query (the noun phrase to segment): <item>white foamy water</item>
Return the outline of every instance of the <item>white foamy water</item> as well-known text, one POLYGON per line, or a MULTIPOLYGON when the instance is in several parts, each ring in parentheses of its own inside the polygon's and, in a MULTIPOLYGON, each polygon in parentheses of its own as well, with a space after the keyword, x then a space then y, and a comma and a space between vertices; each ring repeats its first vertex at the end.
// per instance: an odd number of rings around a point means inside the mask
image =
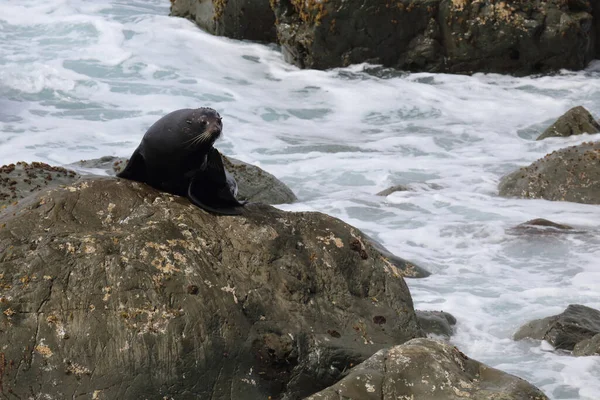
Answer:
POLYGON ((390 250, 434 272, 428 279, 408 280, 417 310, 447 310, 458 318, 457 334, 452 340, 465 354, 530 381, 554 399, 600 399, 600 357, 575 358, 550 352, 538 341, 513 342, 510 335, 527 320, 557 314, 573 302, 600 309, 600 206, 537 200, 502 199, 496 195, 499 177, 556 149, 599 138, 592 136, 534 141, 536 135, 571 106, 582 105, 600 117, 600 67, 548 77, 526 78, 479 74, 471 77, 424 73, 404 74, 365 65, 330 71, 303 71, 284 63, 277 48, 210 36, 186 20, 168 17, 168 1, 1 0, 0 7, 0 165, 21 160, 62 164, 106 155, 129 156, 148 127, 161 116, 180 107, 214 106, 224 118, 225 136, 216 146, 225 153, 268 170, 290 186, 301 201, 280 207, 287 210, 317 210, 343 219, 382 241, 390 250), (588 233, 559 236, 514 236, 505 229, 538 216, 574 226, 588 233), (374 194, 395 184, 413 184, 418 190, 381 197, 374 194))

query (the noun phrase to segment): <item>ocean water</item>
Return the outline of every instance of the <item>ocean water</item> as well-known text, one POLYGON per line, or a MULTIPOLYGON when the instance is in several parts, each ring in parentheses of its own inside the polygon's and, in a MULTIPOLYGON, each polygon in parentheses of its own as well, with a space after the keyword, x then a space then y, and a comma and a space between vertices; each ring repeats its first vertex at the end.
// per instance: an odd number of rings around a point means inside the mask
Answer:
POLYGON ((600 117, 600 62, 581 72, 564 71, 554 76, 518 78, 493 74, 468 76, 423 73, 407 74, 367 65, 324 71, 300 70, 285 63, 277 47, 213 37, 186 20, 168 17, 168 0, 0 0, 0 165, 18 161, 42 161, 57 165, 108 155, 129 156, 148 127, 162 115, 179 108, 205 106, 216 108, 224 118, 224 137, 215 145, 224 153, 264 168, 288 184, 299 197, 299 203, 279 206, 286 210, 314 210, 336 216, 379 239, 391 251, 432 271, 431 278, 408 281, 417 310, 447 310, 459 320, 452 342, 469 356, 521 377, 541 388, 552 399, 600 399, 600 357, 576 358, 552 352, 540 341, 513 342, 510 336, 526 321, 559 313, 573 302, 600 309, 600 206, 538 200, 503 199, 496 194, 500 177, 557 149, 600 137, 590 136, 534 141, 540 132, 567 109, 581 104, 600 117), (574 226, 585 233, 565 235, 512 235, 507 229, 538 216, 574 226), (416 190, 380 197, 375 193, 396 184, 407 184, 416 190))

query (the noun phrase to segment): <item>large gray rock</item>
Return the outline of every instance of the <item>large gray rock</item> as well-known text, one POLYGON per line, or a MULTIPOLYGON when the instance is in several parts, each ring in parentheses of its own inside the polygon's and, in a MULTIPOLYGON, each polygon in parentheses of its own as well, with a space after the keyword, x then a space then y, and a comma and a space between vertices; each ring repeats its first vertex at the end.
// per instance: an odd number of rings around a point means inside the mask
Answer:
MULTIPOLYGON (((569 305, 563 313, 553 316, 531 321, 520 328, 514 335, 514 340, 521 340, 526 338, 530 338, 540 340, 545 340, 558 349, 573 350, 577 344, 600 333, 600 311, 592 308, 581 305, 569 305)), ((580 345, 584 347, 587 343, 580 345)))
POLYGON ((553 71, 563 68, 582 70, 595 55, 591 10, 587 2, 566 2, 561 0, 508 2, 488 0, 478 1, 456 0, 407 0, 392 2, 385 0, 333 0, 327 1, 273 0, 272 5, 275 11, 278 38, 286 60, 302 68, 322 69, 347 66, 355 63, 370 62, 404 70, 459 73, 490 72, 525 74, 553 71))
POLYGON ((488 72, 511 73, 519 75, 553 71, 563 68, 576 70, 584 68, 596 55, 593 46, 595 35, 592 28, 593 21, 588 1, 574 1, 552 0, 545 1, 441 0, 438 24, 439 23, 446 56, 445 71, 454 73, 475 72, 488 72))
POLYGON ((456 318, 452 314, 442 311, 425 311, 417 310, 416 315, 423 332, 429 335, 440 336, 447 338, 453 335, 454 331, 453 326, 455 326, 457 322, 456 318))
POLYGON ((249 205, 242 216, 215 216, 193 206, 185 199, 160 192, 136 182, 108 177, 82 180, 74 185, 39 192, 0 212, 0 344, 3 391, 17 398, 93 398, 261 399, 272 398, 300 399, 334 383, 349 369, 381 349, 421 336, 407 285, 396 269, 383 261, 367 242, 364 255, 351 248, 354 240, 366 241, 354 228, 334 218, 318 213, 287 213, 265 205, 249 205))
POLYGON ((23 162, 17 162, 19 163, 6 165, 0 167, 0 210, 11 204, 16 202, 34 192, 50 187, 57 186, 63 184, 70 184, 80 178, 80 175, 73 171, 61 167, 51 166, 47 164, 38 162, 29 163, 23 162))
POLYGON ((331 387, 311 396, 306 400, 395 400, 399 399, 448 400, 466 399, 481 400, 499 399, 506 400, 543 400, 548 399, 540 390, 527 382, 515 376, 487 366, 466 356, 455 347, 445 343, 429 339, 414 339, 402 345, 379 351, 369 359, 350 371, 349 375, 331 387))
POLYGON ((600 333, 591 338, 582 340, 575 345, 573 351, 573 356, 587 356, 600 355, 600 333))
POLYGON ((531 164, 503 177, 499 184, 499 195, 509 197, 532 198, 540 198, 557 201, 567 201, 590 204, 600 204, 600 142, 587 142, 582 144, 565 148, 551 153, 531 164))
POLYGON ((269 0, 171 0, 170 15, 188 18, 196 22, 201 28, 214 35, 225 36, 236 39, 245 39, 266 42, 276 42, 275 16, 270 6, 269 0))
MULTIPOLYGON (((237 199, 268 204, 282 204, 295 202, 297 199, 294 193, 282 182, 274 176, 258 167, 233 158, 222 155, 223 160, 226 170, 237 180, 238 190, 237 199)), ((105 173, 112 176, 124 169, 128 161, 126 158, 120 158, 108 156, 97 159, 81 161, 68 166, 81 171, 79 172, 92 174, 105 173)))
POLYGON ((569 110, 564 114, 553 124, 544 131, 536 140, 542 140, 549 137, 565 137, 587 133, 588 134, 600 133, 600 125, 589 112, 589 111, 580 105, 569 110))

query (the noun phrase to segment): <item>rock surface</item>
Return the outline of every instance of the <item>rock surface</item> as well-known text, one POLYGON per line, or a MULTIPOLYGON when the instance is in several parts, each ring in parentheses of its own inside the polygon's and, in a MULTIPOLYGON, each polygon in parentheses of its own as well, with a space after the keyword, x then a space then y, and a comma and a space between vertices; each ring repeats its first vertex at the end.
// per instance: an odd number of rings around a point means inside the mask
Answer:
POLYGON ((577 343, 574 347, 573 351, 573 355, 578 356, 587 356, 600 355, 600 334, 598 334, 589 339, 585 339, 577 343))
POLYGON ((453 327, 457 322, 456 318, 449 313, 442 311, 423 311, 417 310, 416 315, 420 325, 424 333, 440 336, 448 338, 453 335, 454 332, 453 327))
POLYGON ((540 198, 557 201, 567 201, 590 204, 600 204, 600 142, 587 142, 582 144, 561 149, 553 152, 538 160, 529 166, 520 169, 502 178, 499 184, 499 195, 509 197, 532 198, 540 198))
POLYGON ((17 162, 19 163, 7 165, 0 167, 0 210, 9 205, 16 202, 32 193, 46 188, 63 184, 69 184, 80 178, 80 175, 73 171, 60 167, 51 166, 44 163, 34 162, 30 164, 23 162, 17 162))
MULTIPOLYGON (((17 165, 0 167, 0 206, 7 205, 36 191, 49 186, 53 186, 71 184, 81 178, 81 175, 101 175, 105 174, 112 176, 124 169, 128 160, 124 158, 106 156, 96 159, 84 160, 67 165, 68 169, 50 166, 42 163, 18 163, 17 165)), ((267 204, 277 204, 290 203, 298 200, 293 192, 282 182, 272 175, 260 168, 223 155, 224 164, 238 184, 238 199, 267 204)))
POLYGON ((201 28, 214 35, 229 37, 235 39, 245 39, 266 42, 276 42, 275 16, 270 6, 269 0, 171 0, 170 15, 188 18, 197 23, 201 28))
POLYGON ((422 336, 407 287, 398 269, 382 260, 368 243, 362 253, 352 247, 353 240, 366 241, 355 229, 334 218, 318 213, 287 213, 265 205, 249 205, 242 216, 213 216, 193 206, 185 199, 159 192, 140 183, 108 177, 82 180, 75 185, 39 192, 0 213, 0 316, 2 391, 24 399, 34 393, 40 398, 209 398, 214 400, 275 398, 300 399, 336 382, 349 369, 382 348, 422 336))
POLYGON ((402 345, 379 351, 365 362, 350 371, 349 375, 331 387, 311 396, 306 400, 377 400, 422 399, 449 400, 463 399, 486 400, 494 399, 511 400, 543 400, 548 399, 541 391, 522 379, 485 365, 464 355, 456 347, 430 339, 414 339, 402 345))
POLYGON ((432 274, 423 268, 413 263, 395 255, 380 243, 367 234, 361 232, 362 236, 366 239, 366 242, 354 242, 354 247, 362 254, 365 247, 365 243, 367 243, 374 247, 381 256, 383 261, 398 269, 399 273, 406 278, 424 278, 429 276, 432 274))
POLYGON ((600 125, 589 112, 589 111, 580 105, 569 110, 564 114, 553 124, 544 131, 536 140, 542 140, 549 137, 565 137, 587 133, 588 134, 600 133, 600 125))
MULTIPOLYGON (((569 305, 563 313, 553 316, 531 321, 520 328, 514 335, 514 340, 521 340, 526 338, 530 338, 540 340, 545 340, 557 349, 572 350, 579 343, 596 335, 600 334, 600 311, 592 308, 581 305, 569 305)), ((586 346, 587 342, 580 346, 581 349, 586 346)))
POLYGON ((579 230, 576 230, 569 225, 557 223, 541 218, 537 218, 532 220, 527 221, 507 230, 509 233, 518 234, 537 234, 542 235, 560 233, 583 233, 579 230))
POLYGON ((402 0, 393 2, 388 0, 331 0, 327 1, 273 0, 272 5, 276 18, 277 36, 286 60, 302 68, 324 69, 365 62, 412 71, 464 73, 485 72, 513 73, 519 75, 567 69, 583 69, 596 54, 594 48, 595 36, 590 5, 586 2, 568 2, 561 0, 511 2, 456 0, 402 0))

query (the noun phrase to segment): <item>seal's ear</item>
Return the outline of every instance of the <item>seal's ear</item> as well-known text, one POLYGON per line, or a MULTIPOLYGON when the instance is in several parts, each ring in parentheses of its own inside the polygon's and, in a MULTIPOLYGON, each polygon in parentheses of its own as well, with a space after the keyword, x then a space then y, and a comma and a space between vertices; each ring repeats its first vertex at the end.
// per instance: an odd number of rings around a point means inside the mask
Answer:
POLYGON ((140 154, 139 149, 136 149, 132 155, 129 161, 124 170, 117 174, 117 177, 142 182, 147 182, 147 178, 145 161, 143 155, 140 154))

